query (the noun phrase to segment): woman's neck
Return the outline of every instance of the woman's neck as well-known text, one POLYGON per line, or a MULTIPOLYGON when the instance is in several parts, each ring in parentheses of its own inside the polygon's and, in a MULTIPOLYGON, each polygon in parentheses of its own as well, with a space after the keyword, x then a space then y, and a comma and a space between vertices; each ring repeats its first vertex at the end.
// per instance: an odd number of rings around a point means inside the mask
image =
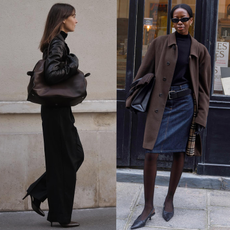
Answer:
POLYGON ((66 32, 62 31, 60 33, 64 40, 65 40, 68 34, 66 32))
POLYGON ((176 37, 183 38, 188 38, 189 37, 189 33, 185 35, 181 34, 176 31, 176 37))

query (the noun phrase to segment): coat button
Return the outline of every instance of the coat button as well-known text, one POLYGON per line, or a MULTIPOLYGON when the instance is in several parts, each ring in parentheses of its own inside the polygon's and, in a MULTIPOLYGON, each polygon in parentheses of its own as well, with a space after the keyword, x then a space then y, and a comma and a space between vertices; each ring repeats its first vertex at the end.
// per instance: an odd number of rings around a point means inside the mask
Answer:
POLYGON ((168 67, 170 64, 169 60, 167 63, 168 67))
POLYGON ((158 113, 158 110, 155 110, 155 113, 158 113))
POLYGON ((161 94, 160 92, 159 97, 162 97, 162 93, 161 94))
POLYGON ((166 78, 164 76, 163 81, 166 81, 166 78))

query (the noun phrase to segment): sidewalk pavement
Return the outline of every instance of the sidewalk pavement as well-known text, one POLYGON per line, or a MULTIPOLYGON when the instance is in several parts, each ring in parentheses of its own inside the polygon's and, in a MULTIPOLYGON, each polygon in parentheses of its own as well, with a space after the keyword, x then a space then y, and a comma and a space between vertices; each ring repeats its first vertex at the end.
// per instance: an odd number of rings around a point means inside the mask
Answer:
MULTIPOLYGON (((74 210, 72 214, 72 220, 80 223, 79 227, 72 228, 70 229, 87 230, 116 230, 116 207, 106 208, 84 209, 74 210)), ((46 217, 40 216, 33 211, 25 211, 21 212, 0 212, 0 230, 50 230, 54 229, 50 227, 50 223, 46 219, 47 215, 47 211, 45 211, 46 217)), ((63 229, 58 223, 53 223, 53 227, 57 227, 63 229)))
MULTIPOLYGON (((183 181, 177 189, 174 199, 174 208, 175 206, 174 217, 167 223, 162 217, 162 212, 164 200, 167 193, 169 177, 169 172, 158 172, 157 180, 155 189, 154 202, 156 215, 152 217, 152 220, 148 220, 145 227, 140 229, 147 230, 183 230, 187 229, 194 230, 230 230, 230 193, 229 189, 228 178, 225 178, 227 182, 225 184, 226 186, 219 187, 221 180, 223 183, 223 178, 219 177, 212 177, 192 175, 189 173, 183 173, 183 181), (202 178, 204 181, 203 187, 213 187, 210 189, 202 189, 202 178), (189 183, 184 183, 187 177, 189 183), (223 190, 215 190, 214 188, 218 188, 223 190), (198 188, 194 188, 195 183, 198 188)), ((125 170, 117 169, 117 229, 118 230, 128 230, 138 215, 142 212, 144 205, 144 194, 142 181, 139 179, 137 175, 142 175, 142 170, 125 170)))

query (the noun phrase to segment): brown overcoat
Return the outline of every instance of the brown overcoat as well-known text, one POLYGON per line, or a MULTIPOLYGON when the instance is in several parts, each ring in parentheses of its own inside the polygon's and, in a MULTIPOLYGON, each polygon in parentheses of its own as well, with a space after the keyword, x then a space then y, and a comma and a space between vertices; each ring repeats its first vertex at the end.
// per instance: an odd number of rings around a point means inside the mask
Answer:
MULTIPOLYGON (((178 48, 176 42, 176 37, 174 32, 172 34, 159 37, 153 40, 146 54, 134 80, 142 77, 148 73, 155 73, 156 79, 155 86, 151 97, 147 114, 143 144, 143 148, 148 149, 153 149, 158 134, 162 119, 167 99, 174 73, 176 65, 178 53, 178 48)), ((190 75, 193 89, 198 111, 195 123, 199 124, 205 127, 209 108, 209 103, 211 79, 211 65, 210 56, 205 46, 200 43, 191 36, 191 46, 189 60, 190 75)), ((198 140, 194 149, 200 151, 201 147, 201 142, 198 140)))

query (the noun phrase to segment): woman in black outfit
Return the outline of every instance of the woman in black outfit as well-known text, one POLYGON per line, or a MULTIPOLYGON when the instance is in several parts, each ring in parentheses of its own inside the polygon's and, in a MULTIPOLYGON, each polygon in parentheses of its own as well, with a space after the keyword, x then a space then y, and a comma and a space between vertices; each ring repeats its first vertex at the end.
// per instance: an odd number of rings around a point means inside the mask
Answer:
POLYGON ((160 153, 173 153, 173 160, 168 191, 164 203, 162 215, 165 221, 169 221, 173 217, 174 213, 173 198, 183 170, 185 156, 194 110, 194 100, 196 100, 198 112, 195 120, 196 134, 199 134, 206 124, 209 105, 210 84, 211 80, 210 56, 206 48, 201 44, 191 37, 188 31, 193 21, 193 16, 192 9, 187 4, 178 4, 171 11, 171 19, 176 32, 171 34, 154 39, 149 48, 134 80, 134 81, 148 73, 154 73, 156 77, 156 83, 149 104, 145 129, 145 134, 143 147, 146 149, 144 168, 144 187, 145 205, 141 214, 134 222, 130 229, 135 229, 143 227, 146 223, 155 213, 153 202, 155 182, 157 167, 157 158, 160 153))
MULTIPOLYGON (((26 196, 30 195, 31 199, 31 204, 34 211, 43 216, 45 216, 44 212, 40 209, 40 205, 46 198, 48 199, 49 211, 47 220, 51 222, 57 222, 63 227, 70 227, 79 226, 78 222, 71 222, 71 217, 73 205, 76 180, 76 173, 84 159, 84 154, 77 130, 74 125, 74 118, 70 106, 47 106, 41 105, 41 112, 44 143, 46 168, 46 172, 28 188, 26 196)), ((76 56, 69 53, 69 48, 65 42, 68 32, 74 32, 77 21, 74 7, 68 4, 54 4, 50 10, 47 19, 43 36, 40 43, 40 49, 45 60, 45 78, 48 84, 55 85, 70 78, 77 72, 78 66, 78 60, 76 56)))

